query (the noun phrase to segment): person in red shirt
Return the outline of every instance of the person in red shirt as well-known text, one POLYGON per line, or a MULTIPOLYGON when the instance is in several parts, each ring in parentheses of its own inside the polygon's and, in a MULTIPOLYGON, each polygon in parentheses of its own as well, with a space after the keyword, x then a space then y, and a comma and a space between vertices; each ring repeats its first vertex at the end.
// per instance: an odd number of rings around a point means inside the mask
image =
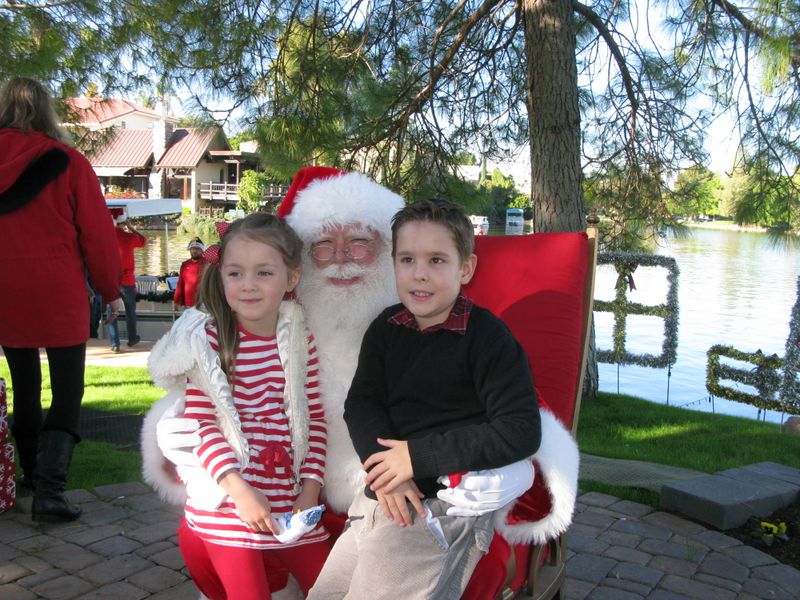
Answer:
POLYGON ((196 295, 203 269, 206 262, 203 258, 203 254, 205 247, 202 241, 199 237, 194 237, 188 245, 187 249, 190 253, 191 258, 184 261, 181 265, 178 279, 174 293, 174 304, 176 308, 196 306, 196 295))
MULTIPOLYGON (((136 292, 134 250, 146 245, 146 238, 138 232, 128 223, 124 214, 112 213, 116 225, 115 229, 120 260, 122 265, 122 275, 120 295, 124 305, 128 336, 128 347, 134 346, 140 341, 140 337, 137 333, 136 314, 136 292)), ((120 352, 119 330, 117 320, 112 320, 108 326, 112 352, 120 352)))

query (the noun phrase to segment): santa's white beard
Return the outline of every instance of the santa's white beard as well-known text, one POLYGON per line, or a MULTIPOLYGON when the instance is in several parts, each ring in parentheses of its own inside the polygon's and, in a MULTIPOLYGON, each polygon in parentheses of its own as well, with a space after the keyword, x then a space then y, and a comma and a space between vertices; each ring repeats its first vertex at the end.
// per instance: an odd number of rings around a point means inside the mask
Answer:
POLYGON ((321 269, 309 262, 305 264, 298 290, 298 297, 303 307, 309 328, 316 342, 320 368, 320 392, 327 422, 328 438, 325 483, 323 491, 328 506, 336 512, 344 512, 362 487, 364 474, 343 419, 344 402, 356 369, 362 337, 368 326, 383 309, 398 302, 390 252, 385 248, 371 265, 362 266, 351 263, 339 266, 333 265, 321 269), (327 279, 334 274, 343 279, 361 276, 362 280, 350 286, 335 286, 327 279))

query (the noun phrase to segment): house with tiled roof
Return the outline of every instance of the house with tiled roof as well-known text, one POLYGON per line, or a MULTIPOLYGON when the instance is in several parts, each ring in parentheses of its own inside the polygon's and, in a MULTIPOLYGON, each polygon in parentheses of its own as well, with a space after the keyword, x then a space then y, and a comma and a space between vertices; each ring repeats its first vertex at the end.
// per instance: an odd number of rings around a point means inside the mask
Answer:
POLYGON ((173 117, 163 116, 153 109, 124 100, 80 97, 66 100, 68 114, 71 124, 91 130, 95 130, 116 127, 123 129, 145 129, 152 128, 154 124, 161 120, 168 120, 174 124, 178 121, 173 117))
POLYGON ((108 197, 120 196, 155 198, 171 197, 179 199, 193 212, 205 207, 231 208, 238 202, 238 184, 243 169, 258 169, 258 153, 232 150, 221 127, 177 127, 177 119, 127 101, 75 98, 68 100, 70 121, 66 126, 87 131, 85 151, 108 197))

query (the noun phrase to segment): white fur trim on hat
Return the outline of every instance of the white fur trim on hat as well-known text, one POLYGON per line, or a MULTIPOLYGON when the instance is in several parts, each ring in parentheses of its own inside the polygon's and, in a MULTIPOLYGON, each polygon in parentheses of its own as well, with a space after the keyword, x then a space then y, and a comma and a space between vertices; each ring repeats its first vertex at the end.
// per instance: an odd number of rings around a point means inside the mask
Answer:
POLYGON ((291 212, 287 215, 286 220, 303 240, 308 240, 319 234, 325 227, 357 223, 374 230, 386 238, 390 237, 392 217, 405 205, 402 197, 377 183, 361 173, 352 172, 341 175, 312 181, 307 187, 299 191, 291 212))

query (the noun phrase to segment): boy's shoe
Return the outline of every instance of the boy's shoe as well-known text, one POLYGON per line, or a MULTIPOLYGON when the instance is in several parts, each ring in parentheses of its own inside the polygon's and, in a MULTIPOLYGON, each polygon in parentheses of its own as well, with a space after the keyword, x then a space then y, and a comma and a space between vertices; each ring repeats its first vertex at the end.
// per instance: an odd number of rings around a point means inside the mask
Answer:
POLYGON ((128 341, 127 346, 132 347, 139 343, 141 341, 141 337, 138 335, 133 339, 128 341))
POLYGON ((120 349, 119 345, 114 345, 112 346, 111 347, 111 351, 114 353, 120 353, 120 349))

